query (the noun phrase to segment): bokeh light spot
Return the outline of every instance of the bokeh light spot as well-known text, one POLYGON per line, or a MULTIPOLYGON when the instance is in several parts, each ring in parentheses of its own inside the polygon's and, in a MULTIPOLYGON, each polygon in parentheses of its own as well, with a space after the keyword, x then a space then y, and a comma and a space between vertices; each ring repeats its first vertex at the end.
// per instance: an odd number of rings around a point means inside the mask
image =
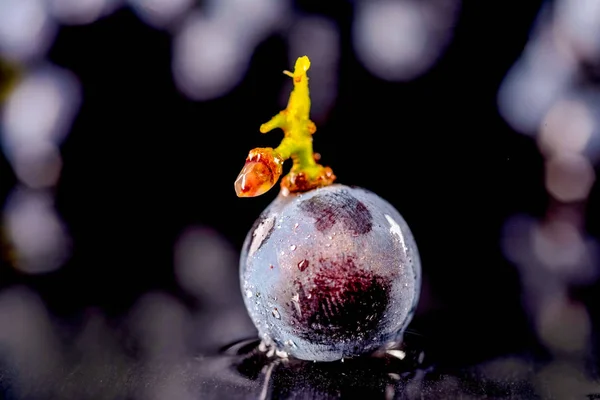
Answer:
POLYGON ((251 49, 240 45, 236 39, 235 31, 215 20, 208 19, 202 14, 197 12, 189 14, 180 31, 176 34, 174 46, 173 66, 175 81, 179 89, 192 100, 209 100, 222 96, 237 86, 245 75, 250 57, 251 49))
POLYGON ((583 201, 588 195, 595 180, 595 172, 589 161, 585 157, 575 153, 571 153, 553 157, 546 162, 546 188, 551 195, 556 199, 563 202, 583 201))
POLYGON ((129 2, 139 17, 147 23, 152 26, 159 28, 169 27, 175 22, 179 20, 194 4, 194 0, 129 0, 129 2))
POLYGON ((573 100, 561 100, 552 106, 542 121, 539 134, 538 141, 541 150, 548 156, 563 152, 583 152, 596 127, 593 114, 589 108, 584 102, 573 100))
POLYGON ((70 248, 70 241, 66 228, 54 209, 52 197, 45 191, 35 191, 23 188, 17 188, 12 192, 7 201, 4 212, 4 220, 7 239, 13 250, 14 266, 23 272, 32 274, 49 272, 60 268, 69 256, 70 248))
POLYGON ((42 0, 2 0, 0 3, 0 54, 10 59, 21 61, 28 61, 29 59, 41 56, 49 47, 54 39, 57 30, 57 26, 48 15, 42 0))
POLYGON ((71 24, 76 25, 92 23, 104 15, 109 11, 112 11, 119 2, 120 4, 122 0, 46 0, 49 4, 49 11, 55 18, 63 24, 71 24))

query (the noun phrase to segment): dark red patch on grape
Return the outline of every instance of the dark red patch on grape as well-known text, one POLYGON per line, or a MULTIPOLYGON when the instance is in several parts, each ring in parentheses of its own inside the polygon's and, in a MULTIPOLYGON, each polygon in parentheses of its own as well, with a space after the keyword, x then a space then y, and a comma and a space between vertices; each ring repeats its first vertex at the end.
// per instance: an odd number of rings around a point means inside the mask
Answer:
POLYGON ((316 343, 328 344, 334 341, 355 340, 361 337, 367 340, 369 336, 377 331, 390 300, 389 296, 391 285, 390 281, 369 271, 362 270, 355 265, 353 257, 347 257, 344 261, 319 260, 317 272, 307 280, 295 279, 294 284, 298 294, 290 305, 291 317, 291 323, 296 327, 298 336, 316 343))
POLYGON ((337 193, 330 193, 318 194, 311 198, 300 203, 299 208, 304 212, 316 219, 315 224, 316 229, 322 232, 331 229, 336 222, 341 222, 347 230, 354 232, 356 234, 365 234, 371 231, 372 227, 372 215, 366 206, 361 202, 344 190, 337 193))

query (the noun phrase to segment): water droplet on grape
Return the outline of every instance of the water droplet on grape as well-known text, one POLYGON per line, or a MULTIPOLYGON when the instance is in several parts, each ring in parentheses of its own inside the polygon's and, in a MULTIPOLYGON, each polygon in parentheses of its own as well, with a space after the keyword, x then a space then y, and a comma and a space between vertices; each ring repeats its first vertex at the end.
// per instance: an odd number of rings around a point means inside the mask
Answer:
POLYGON ((272 312, 272 314, 276 319, 280 319, 281 317, 281 316, 277 308, 274 308, 272 312))
POLYGON ((298 263, 298 269, 302 272, 307 269, 309 265, 309 261, 305 259, 298 263))
POLYGON ((253 295, 253 293, 249 290, 246 291, 246 296, 247 298, 251 298, 253 295))
POLYGON ((296 245, 291 245, 290 248, 291 251, 295 251, 297 247, 296 245))

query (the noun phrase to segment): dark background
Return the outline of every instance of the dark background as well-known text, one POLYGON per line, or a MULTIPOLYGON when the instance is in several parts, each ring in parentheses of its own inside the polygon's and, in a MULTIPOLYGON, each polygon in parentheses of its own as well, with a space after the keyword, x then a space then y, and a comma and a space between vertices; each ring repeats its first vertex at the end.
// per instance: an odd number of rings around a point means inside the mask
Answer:
MULTIPOLYGON (((353 6, 349 1, 296 1, 297 9, 327 15, 337 22, 341 39, 338 98, 332 110, 319 125, 313 142, 324 163, 332 167, 340 183, 365 187, 391 202, 408 221, 420 250, 424 278, 423 297, 411 329, 424 335, 449 363, 469 364, 505 354, 533 351, 544 353, 522 307, 519 271, 504 255, 499 242, 504 222, 518 212, 542 217, 549 202, 544 185, 544 161, 533 139, 515 132, 498 113, 497 96, 501 82, 522 52, 542 1, 464 1, 450 45, 430 70, 411 82, 391 83, 371 75, 355 57, 350 41, 353 6)), ((61 147, 64 165, 56 191, 56 206, 73 236, 72 257, 59 271, 32 276, 15 270, 5 257, 0 268, 0 287, 26 283, 40 295, 53 317, 74 325, 86 310, 94 307, 115 321, 128 311, 140 296, 155 289, 171 293, 191 308, 202 307, 179 287, 173 272, 173 247, 182 230, 191 225, 210 226, 239 250, 254 220, 276 195, 276 189, 258 198, 237 199, 232 185, 250 148, 278 145, 280 132, 260 135, 257 128, 281 108, 281 90, 287 79, 280 71, 289 69, 286 39, 275 34, 258 45, 242 83, 223 97, 208 101, 192 101, 176 90, 171 71, 171 34, 144 24, 126 7, 94 23, 82 26, 62 26, 47 59, 74 72, 82 84, 83 102, 69 135, 61 147)), ((1 199, 18 183, 5 159, 1 159, 1 199)), ((592 285, 572 292, 593 308, 592 285)), ((589 215, 595 215, 594 191, 586 206, 589 215)), ((597 225, 591 217, 585 226, 591 234, 597 233, 597 225)))

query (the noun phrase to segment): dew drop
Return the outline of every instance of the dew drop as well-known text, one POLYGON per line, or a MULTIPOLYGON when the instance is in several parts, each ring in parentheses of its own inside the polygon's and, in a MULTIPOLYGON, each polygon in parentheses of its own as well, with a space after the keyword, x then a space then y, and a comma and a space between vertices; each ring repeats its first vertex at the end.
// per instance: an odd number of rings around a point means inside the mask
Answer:
POLYGON ((297 348, 297 346, 292 340, 288 340, 284 343, 285 345, 285 346, 293 348, 297 348))
POLYGON ((289 357, 288 353, 284 351, 276 350, 275 353, 276 356, 282 358, 287 359, 289 357))
POLYGON ((253 294, 250 290, 246 290, 246 296, 247 298, 251 298, 253 295, 253 294))
POLYGON ((292 251, 296 250, 297 246, 295 245, 291 245, 290 248, 291 252, 292 251))
POLYGON ((298 263, 298 269, 302 272, 307 269, 309 265, 309 261, 305 259, 298 263))
POLYGON ((331 240, 334 238, 332 236, 328 236, 328 239, 331 240))
POLYGON ((274 308, 272 312, 272 314, 276 319, 280 319, 281 317, 281 316, 277 308, 274 308))

